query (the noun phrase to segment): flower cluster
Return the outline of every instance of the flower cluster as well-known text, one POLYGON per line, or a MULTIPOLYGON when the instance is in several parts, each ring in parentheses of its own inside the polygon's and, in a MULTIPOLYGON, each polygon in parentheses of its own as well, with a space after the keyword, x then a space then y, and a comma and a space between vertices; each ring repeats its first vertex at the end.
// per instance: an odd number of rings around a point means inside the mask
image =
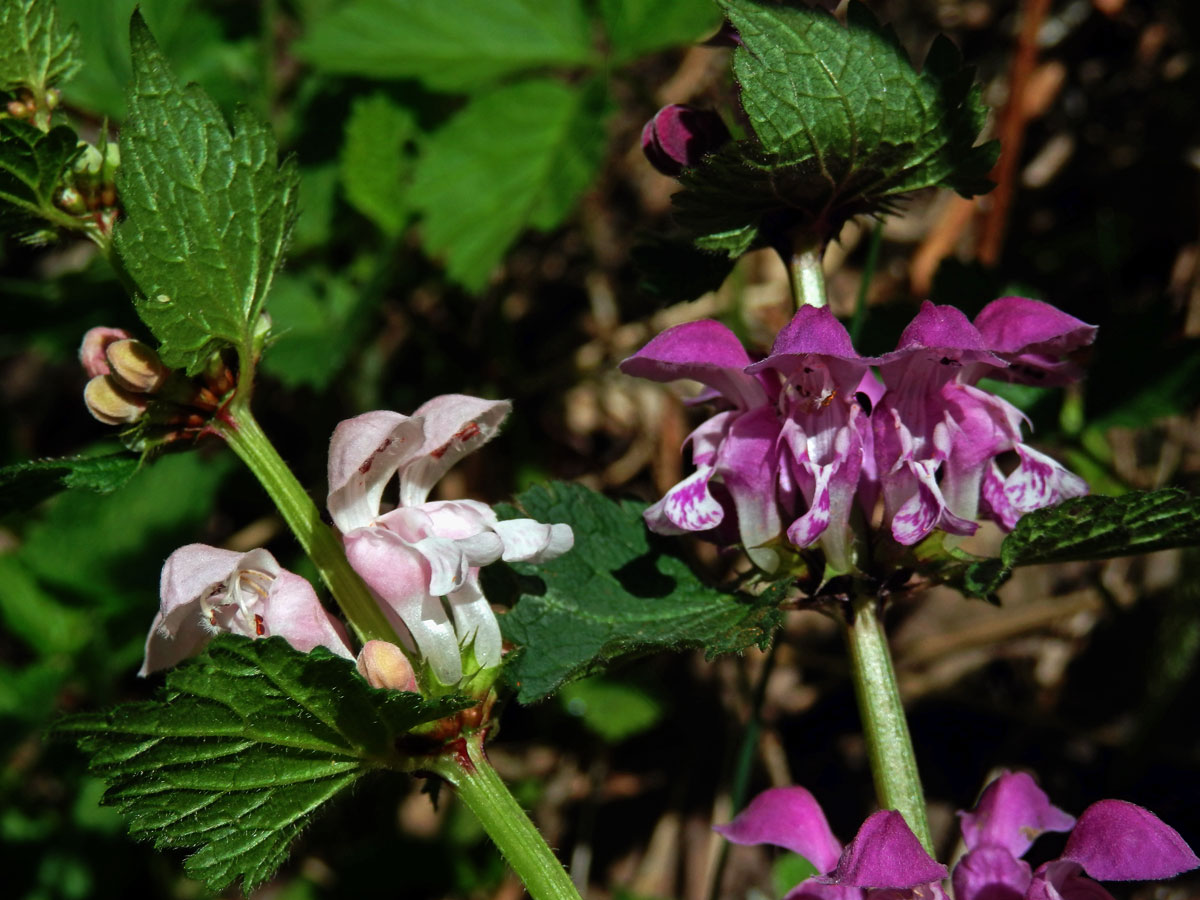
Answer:
MULTIPOLYGON (((1200 861, 1179 834, 1145 809, 1121 800, 1102 800, 1090 806, 1076 819, 1056 807, 1028 774, 1005 772, 987 786, 973 811, 959 813, 965 853, 955 865, 951 879, 955 900, 1111 900, 1111 896, 1096 881, 1162 880, 1200 866, 1200 861), (1023 857, 1043 832, 1070 832, 1061 855, 1033 870, 1023 857)), ((853 841, 844 849, 833 834, 817 801, 806 789, 798 786, 770 789, 757 797, 730 823, 715 829, 734 844, 774 844, 802 855, 819 873, 791 889, 786 900, 900 900, 946 897, 942 883, 950 872, 930 857, 898 812, 881 809, 866 819, 853 841)))
MULTIPOLYGON (((479 582, 479 568, 497 560, 545 561, 571 548, 574 534, 566 524, 543 524, 530 519, 499 520, 490 506, 473 500, 427 501, 431 488, 453 464, 495 436, 511 404, 460 395, 443 395, 428 401, 412 417, 389 411, 370 412, 340 423, 330 444, 328 509, 342 536, 348 559, 375 596, 407 652, 417 663, 422 688, 454 687, 499 664, 502 651, 499 625, 479 582), (385 511, 384 490, 395 477, 399 482, 399 505, 385 511)), ((160 609, 148 637, 142 674, 169 666, 200 650, 214 632, 226 631, 250 637, 280 635, 302 652, 321 645, 346 658, 352 656, 344 627, 325 611, 308 581, 282 569, 265 549, 243 554, 192 544, 173 553, 163 570, 160 609)), ((359 669, 374 685, 411 686, 413 674, 400 650, 372 640, 359 656, 359 669)))
POLYGON ((1021 431, 1025 416, 1010 403, 976 386, 985 377, 1042 385, 1064 384, 1077 374, 1063 356, 1093 340, 1096 329, 1040 301, 1006 296, 987 305, 972 322, 956 308, 925 303, 892 352, 872 359, 857 354, 846 331, 827 308, 802 307, 777 338, 769 356, 754 362, 731 331, 713 320, 683 324, 662 333, 620 366, 626 373, 661 381, 690 377, 710 389, 701 396, 722 408, 688 437, 696 470, 645 513, 648 526, 661 534, 720 530, 721 535, 735 531, 754 563, 769 572, 780 566, 779 539, 783 534, 797 548, 821 547, 830 574, 851 572, 857 563, 851 519, 856 502, 869 522, 881 496, 884 527, 902 545, 916 544, 936 529, 959 536, 974 533, 977 518, 992 519, 1008 530, 1027 512, 1087 493, 1087 484, 1051 459, 1024 444, 1021 431), (1016 469, 1005 475, 996 458, 1011 451, 1020 459, 1016 469))

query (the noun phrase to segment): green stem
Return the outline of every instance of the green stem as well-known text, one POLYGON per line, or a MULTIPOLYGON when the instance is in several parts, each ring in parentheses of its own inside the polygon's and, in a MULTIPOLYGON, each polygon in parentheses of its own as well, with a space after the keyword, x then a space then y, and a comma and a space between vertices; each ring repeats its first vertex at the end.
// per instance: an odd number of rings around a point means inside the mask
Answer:
POLYGON ((870 595, 854 599, 853 621, 846 625, 845 634, 852 667, 852 675, 878 801, 883 808, 899 811, 927 851, 932 855, 934 851, 926 813, 924 797, 906 718, 899 694, 886 635, 876 609, 877 600, 870 595))
POLYGON ((320 512, 262 430, 248 409, 231 407, 224 416, 214 419, 213 426, 258 479, 320 574, 360 640, 382 639, 396 644, 397 636, 366 586, 350 566, 340 541, 331 528, 321 521, 320 512))
POLYGON ((803 304, 819 308, 827 305, 826 287, 822 264, 823 251, 820 245, 805 242, 799 244, 785 260, 789 273, 789 278, 794 304, 798 310, 803 304))
POLYGON ((441 755, 430 768, 449 782, 476 817, 515 873, 519 876, 533 900, 580 900, 580 896, 567 873, 539 832, 488 761, 482 745, 482 734, 465 734, 458 746, 464 746, 466 753, 441 755))

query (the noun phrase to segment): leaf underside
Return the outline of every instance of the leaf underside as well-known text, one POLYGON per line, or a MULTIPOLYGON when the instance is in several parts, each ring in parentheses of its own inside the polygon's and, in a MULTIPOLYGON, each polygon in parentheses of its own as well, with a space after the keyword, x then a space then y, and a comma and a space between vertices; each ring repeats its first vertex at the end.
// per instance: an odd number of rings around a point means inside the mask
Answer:
POLYGON ((497 507, 502 519, 524 515, 546 522, 569 522, 576 536, 573 550, 545 564, 515 564, 521 597, 514 608, 500 619, 505 636, 522 650, 505 669, 523 704, 546 698, 566 681, 588 673, 619 657, 659 650, 704 647, 710 656, 765 645, 782 618, 778 609, 748 596, 724 593, 704 585, 683 560, 671 554, 672 543, 650 536, 641 517, 646 504, 627 501, 619 504, 576 484, 556 483, 528 490, 515 499, 519 508, 497 507))

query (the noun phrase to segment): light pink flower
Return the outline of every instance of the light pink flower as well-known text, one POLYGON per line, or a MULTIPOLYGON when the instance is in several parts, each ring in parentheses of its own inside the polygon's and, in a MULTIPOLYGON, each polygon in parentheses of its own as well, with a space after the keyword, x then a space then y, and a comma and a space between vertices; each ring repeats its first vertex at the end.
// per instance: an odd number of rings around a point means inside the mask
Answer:
POLYGON ((242 553, 194 543, 176 550, 167 560, 162 571, 160 586, 161 604, 146 640, 144 664, 138 674, 143 675, 172 666, 201 650, 216 633, 226 632, 254 638, 278 635, 302 653, 321 645, 341 656, 352 658, 344 626, 324 609, 310 584, 305 579, 281 568, 272 555, 262 548, 242 553))
POLYGON ((442 685, 454 685, 480 670, 497 666, 501 658, 501 638, 498 621, 479 585, 478 568, 497 560, 534 562, 554 558, 572 547, 574 537, 568 524, 542 524, 531 519, 499 520, 489 505, 471 500, 426 501, 433 486, 452 465, 493 437, 512 405, 463 395, 442 395, 427 402, 410 417, 390 411, 372 411, 342 422, 335 431, 330 446, 328 507, 335 524, 342 532, 348 560, 372 591, 407 649, 442 685), (398 476, 400 504, 389 512, 382 509, 385 487, 398 476))

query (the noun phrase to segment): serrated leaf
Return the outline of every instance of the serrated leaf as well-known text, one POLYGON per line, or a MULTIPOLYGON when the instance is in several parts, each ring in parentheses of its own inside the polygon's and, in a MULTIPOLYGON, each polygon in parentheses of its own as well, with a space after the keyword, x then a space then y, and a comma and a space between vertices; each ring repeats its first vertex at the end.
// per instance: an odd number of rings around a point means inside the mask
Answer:
POLYGON ((965 569, 965 584, 975 595, 984 596, 997 590, 1017 566, 1056 562, 1110 558, 1200 544, 1200 499, 1176 488, 1148 492, 1133 492, 1117 497, 1087 496, 1066 501, 1058 506, 1037 510, 1023 516, 1003 542, 999 559, 974 563, 965 569))
POLYGON ((427 253, 444 255, 448 275, 474 291, 482 288, 495 265, 525 228, 549 229, 559 224, 571 210, 599 167, 605 150, 607 101, 598 82, 577 89, 551 80, 530 80, 480 94, 426 142, 414 179, 411 200, 423 213, 421 236, 427 253))
POLYGON ((41 102, 48 88, 66 81, 76 72, 80 64, 78 57, 78 36, 74 27, 65 27, 59 20, 54 0, 6 0, 0 6, 0 89, 11 91, 21 87, 29 88, 41 102))
POLYGON ((416 78, 435 90, 468 91, 515 73, 545 67, 589 65, 595 61, 588 20, 580 0, 457 0, 450 15, 443 0, 354 0, 307 24, 306 37, 295 46, 299 56, 326 72, 382 79, 416 78))
POLYGON ((22 120, 5 117, 0 119, 0 219, 18 219, 31 217, 56 219, 68 216, 54 205, 54 194, 64 171, 79 152, 77 135, 70 127, 59 125, 46 132, 22 120))
POLYGON ((600 11, 610 43, 612 56, 619 63, 662 49, 694 42, 715 32, 721 23, 721 15, 712 0, 600 0, 600 11))
POLYGON ((518 700, 527 704, 547 697, 566 681, 590 672, 614 658, 658 650, 704 647, 710 656, 765 645, 782 618, 778 609, 748 596, 724 593, 704 585, 683 560, 671 554, 671 543, 650 537, 641 518, 646 505, 629 501, 618 504, 578 484, 556 483, 532 488, 515 499, 519 507, 496 507, 502 519, 525 515, 546 522, 567 522, 575 532, 574 549, 549 563, 512 565, 521 577, 521 596, 515 607, 500 619, 504 636, 522 650, 506 668, 506 678, 518 688, 518 700))
POLYGON ((746 0, 720 0, 742 41, 734 57, 734 72, 755 139, 734 143, 684 174, 684 191, 676 195, 679 221, 705 249, 721 249, 735 256, 770 239, 773 231, 803 226, 828 239, 850 215, 889 209, 900 195, 925 187, 948 186, 967 197, 991 189, 986 177, 999 149, 995 144, 973 146, 987 114, 969 70, 963 69, 957 49, 945 38, 935 41, 920 74, 914 69, 891 29, 880 26, 861 2, 850 3, 846 27, 821 9, 746 0))
POLYGON ((346 200, 390 237, 399 234, 408 220, 407 183, 413 169, 414 155, 409 146, 418 132, 413 112, 396 104, 383 92, 355 99, 345 127, 345 135, 340 158, 340 176, 346 200))
POLYGON ((28 508, 64 489, 79 488, 105 494, 122 487, 137 470, 140 461, 137 456, 126 452, 102 455, 41 459, 21 462, 0 468, 0 512, 5 513, 28 508))
POLYGON ((129 118, 122 133, 118 186, 125 214, 115 233, 115 245, 138 290, 134 306, 160 343, 159 353, 166 365, 196 374, 215 351, 232 345, 243 355, 251 353, 253 333, 295 217, 294 196, 298 179, 293 159, 278 163, 276 143, 267 126, 243 109, 236 114, 232 133, 213 101, 197 86, 181 88, 140 15, 134 14, 131 27, 134 80, 129 99, 129 118))
POLYGON ((308 655, 295 651, 280 638, 257 640, 219 634, 200 656, 168 672, 166 684, 157 701, 122 705, 109 712, 72 716, 55 725, 54 734, 73 737, 90 759, 88 769, 108 783, 102 802, 119 808, 133 837, 153 841, 156 847, 199 848, 185 863, 186 872, 216 891, 241 877, 246 894, 270 877, 286 857, 290 844, 318 808, 369 772, 406 767, 395 740, 416 726, 446 716, 466 705, 458 697, 426 702, 418 694, 373 690, 355 671, 354 664, 321 648, 308 655))

